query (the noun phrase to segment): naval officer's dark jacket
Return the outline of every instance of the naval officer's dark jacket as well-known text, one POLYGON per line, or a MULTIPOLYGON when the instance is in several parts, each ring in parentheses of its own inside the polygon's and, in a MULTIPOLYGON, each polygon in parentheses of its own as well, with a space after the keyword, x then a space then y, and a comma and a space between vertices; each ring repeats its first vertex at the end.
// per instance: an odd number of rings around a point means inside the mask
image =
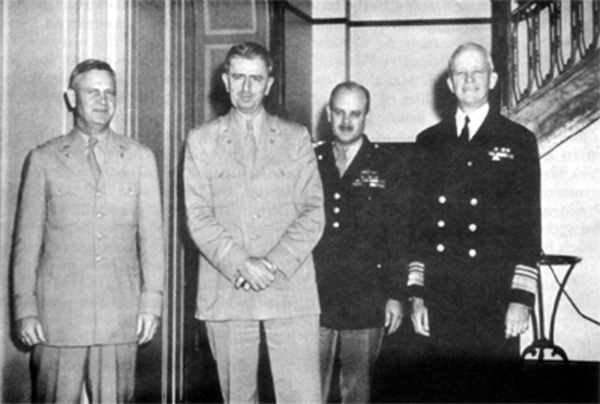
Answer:
MULTIPOLYGON (((409 295, 423 297, 430 313, 441 310, 447 314, 451 308, 464 312, 474 308, 480 312, 497 313, 494 325, 499 321, 498 332, 503 332, 503 317, 509 302, 516 302, 533 306, 537 276, 536 264, 541 250, 540 233, 540 184, 539 161, 536 139, 526 128, 490 111, 475 136, 467 143, 460 143, 454 119, 444 121, 422 132, 417 138, 415 158, 413 162, 415 195, 413 213, 411 259, 408 278, 409 295)), ((486 319, 477 317, 478 324, 486 319)))
POLYGON ((315 264, 321 309, 321 326, 334 329, 364 329, 384 326, 385 306, 388 299, 401 300, 403 295, 403 272, 401 260, 406 258, 406 243, 408 224, 402 224, 407 218, 408 188, 404 161, 378 148, 363 135, 363 144, 341 178, 337 169, 331 143, 327 142, 316 149, 319 170, 322 178, 325 198, 326 226, 323 237, 314 251, 315 264))

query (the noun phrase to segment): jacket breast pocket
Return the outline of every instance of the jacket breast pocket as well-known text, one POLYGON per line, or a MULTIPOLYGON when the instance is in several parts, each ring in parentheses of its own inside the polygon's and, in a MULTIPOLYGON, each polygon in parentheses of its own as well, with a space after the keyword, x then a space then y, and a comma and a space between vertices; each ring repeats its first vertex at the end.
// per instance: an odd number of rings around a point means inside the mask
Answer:
POLYGON ((140 192, 138 187, 133 184, 127 183, 122 183, 117 186, 114 192, 111 192, 112 195, 107 195, 110 199, 110 210, 109 214, 113 219, 115 225, 134 225, 137 221, 140 192))
POLYGON ((284 165, 274 165, 269 167, 268 167, 262 172, 258 181, 259 187, 264 190, 267 194, 271 195, 271 202, 277 204, 281 203, 288 204, 292 202, 294 194, 294 186, 295 180, 292 169, 291 167, 284 165))
POLYGON ((80 189, 73 184, 59 182, 57 183, 51 183, 48 190, 47 213, 47 220, 49 224, 58 227, 63 227, 75 225, 83 219, 86 209, 85 200, 80 189))
POLYGON ((234 164, 229 167, 224 167, 216 172, 210 180, 210 182, 212 197, 215 207, 220 208, 231 206, 237 206, 239 201, 241 200, 244 189, 244 173, 234 164))

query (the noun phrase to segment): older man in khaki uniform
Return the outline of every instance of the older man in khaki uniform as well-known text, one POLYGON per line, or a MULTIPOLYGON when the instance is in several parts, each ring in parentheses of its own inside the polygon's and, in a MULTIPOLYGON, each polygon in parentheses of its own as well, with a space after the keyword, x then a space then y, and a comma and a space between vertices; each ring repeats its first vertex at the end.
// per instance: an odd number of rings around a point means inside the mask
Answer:
POLYGON ((71 76, 67 97, 74 115, 74 129, 67 135, 56 138, 33 150, 27 159, 14 248, 14 293, 17 337, 26 345, 33 346, 34 400, 45 402, 79 402, 83 385, 90 402, 125 402, 133 400, 137 345, 150 341, 157 329, 161 312, 164 277, 164 262, 160 195, 155 159, 151 151, 134 140, 115 134, 109 126, 115 111, 116 83, 114 71, 107 63, 97 60, 87 60, 77 65, 71 76))

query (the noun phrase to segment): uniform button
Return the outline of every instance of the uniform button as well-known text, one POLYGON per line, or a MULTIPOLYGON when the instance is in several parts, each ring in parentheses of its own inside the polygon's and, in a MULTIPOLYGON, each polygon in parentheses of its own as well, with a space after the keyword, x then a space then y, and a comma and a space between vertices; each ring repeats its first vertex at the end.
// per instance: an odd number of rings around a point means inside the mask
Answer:
POLYGON ((470 203, 472 206, 476 206, 478 203, 478 202, 477 198, 472 198, 470 202, 470 203))
POLYGON ((382 265, 381 264, 377 264, 377 268, 380 269, 381 269, 382 265))
POLYGON ((99 233, 97 235, 96 233, 96 237, 99 241, 100 240, 103 238, 103 234, 99 233))
POLYGON ((340 194, 336 192, 335 194, 334 192, 334 199, 338 200, 342 197, 341 196, 340 194))
POLYGON ((441 221, 438 221, 437 225, 439 225, 437 226, 441 228, 445 227, 445 222, 443 220, 439 220, 441 221))
POLYGON ((100 219, 101 218, 105 215, 104 214, 100 212, 99 211, 96 215, 96 217, 100 219))
POLYGON ((253 220, 256 220, 260 218, 260 215, 258 214, 254 214, 252 217, 253 220))
POLYGON ((339 222, 335 222, 331 225, 335 228, 339 228, 340 225, 339 222))
POLYGON ((467 164, 468 167, 472 167, 473 165, 472 161, 468 161, 467 164))
POLYGON ((442 195, 442 196, 439 197, 438 200, 440 204, 444 204, 446 201, 446 197, 442 195))
POLYGON ((442 252, 445 250, 445 246, 442 244, 438 244, 436 248, 437 248, 437 251, 441 253, 442 252))
POLYGON ((99 255, 95 257, 95 261, 98 262, 102 261, 102 257, 99 255))
POLYGON ((103 194, 102 191, 97 191, 96 194, 97 197, 103 196, 101 195, 103 194))
POLYGON ((340 212, 340 208, 338 207, 334 207, 333 210, 334 213, 337 214, 340 212))
POLYGON ((471 232, 475 232, 477 229, 477 225, 475 224, 471 224, 469 225, 469 229, 471 232))
POLYGON ((469 255, 470 257, 474 257, 478 254, 477 253, 475 249, 470 249, 469 251, 469 255))

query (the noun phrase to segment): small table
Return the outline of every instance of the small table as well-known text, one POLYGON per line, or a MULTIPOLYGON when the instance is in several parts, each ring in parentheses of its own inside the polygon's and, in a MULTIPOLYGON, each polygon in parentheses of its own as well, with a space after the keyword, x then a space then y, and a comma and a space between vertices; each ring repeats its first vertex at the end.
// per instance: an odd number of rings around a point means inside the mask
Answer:
POLYGON ((564 349, 554 343, 554 330, 558 306, 566 285, 568 279, 577 263, 583 260, 579 257, 562 255, 542 255, 537 263, 540 268, 537 286, 538 297, 537 302, 537 315, 534 309, 532 313, 533 331, 534 341, 523 351, 522 356, 523 359, 530 354, 535 357, 537 350, 538 362, 544 361, 544 350, 548 349, 552 349, 552 356, 560 356, 566 365, 570 363, 564 349), (550 322, 549 333, 549 338, 546 338, 545 333, 544 303, 542 289, 542 278, 541 267, 546 266, 551 268, 554 266, 569 266, 563 278, 559 283, 559 288, 556 295, 550 322), (535 318, 539 318, 539 328, 537 319, 535 318))

